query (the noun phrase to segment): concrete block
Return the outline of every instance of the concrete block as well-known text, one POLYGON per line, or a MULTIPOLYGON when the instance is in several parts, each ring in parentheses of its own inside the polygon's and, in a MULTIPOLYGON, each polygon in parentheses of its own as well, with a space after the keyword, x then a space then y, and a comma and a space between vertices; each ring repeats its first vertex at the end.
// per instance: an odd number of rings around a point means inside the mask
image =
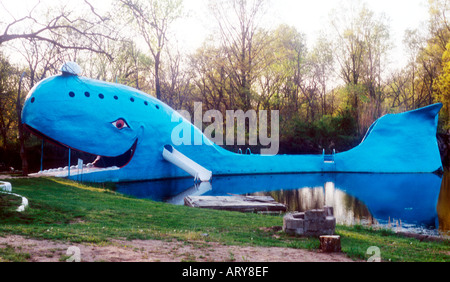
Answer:
POLYGON ((284 232, 289 235, 296 235, 296 230, 294 229, 287 229, 283 228, 283 232, 284 232))
POLYGON ((324 217, 324 210, 320 210, 314 209, 305 212, 305 220, 318 220, 324 217))
POLYGON ((336 220, 333 215, 333 211, 332 207, 326 207, 322 210, 315 209, 304 212, 287 213, 283 218, 283 231, 290 235, 311 236, 329 235, 333 235, 335 230, 336 220))
POLYGON ((324 206, 324 210, 325 216, 334 216, 334 211, 333 207, 329 206, 324 206))
POLYGON ((283 227, 286 229, 293 229, 304 228, 304 218, 303 220, 304 214, 302 213, 288 213, 283 219, 283 227))
POLYGON ((293 218, 298 219, 305 219, 305 213, 303 212, 297 212, 292 214, 293 218))
POLYGON ((325 229, 334 229, 336 225, 336 218, 332 216, 327 216, 325 221, 323 225, 325 229))
POLYGON ((299 228, 295 229, 295 234, 298 235, 303 235, 305 233, 305 229, 303 228, 299 228))
POLYGON ((320 224, 318 221, 310 221, 306 220, 304 226, 305 226, 305 230, 308 232, 310 231, 314 232, 320 230, 321 225, 320 224))

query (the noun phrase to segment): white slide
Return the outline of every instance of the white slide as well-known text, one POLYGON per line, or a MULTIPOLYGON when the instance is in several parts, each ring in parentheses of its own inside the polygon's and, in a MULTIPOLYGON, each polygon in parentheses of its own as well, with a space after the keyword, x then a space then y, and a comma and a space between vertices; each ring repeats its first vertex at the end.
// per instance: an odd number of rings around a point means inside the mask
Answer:
POLYGON ((198 179, 203 182, 210 181, 212 176, 212 172, 203 167, 187 157, 177 150, 170 145, 165 145, 163 151, 163 158, 173 164, 180 168, 191 175, 196 179, 198 179))

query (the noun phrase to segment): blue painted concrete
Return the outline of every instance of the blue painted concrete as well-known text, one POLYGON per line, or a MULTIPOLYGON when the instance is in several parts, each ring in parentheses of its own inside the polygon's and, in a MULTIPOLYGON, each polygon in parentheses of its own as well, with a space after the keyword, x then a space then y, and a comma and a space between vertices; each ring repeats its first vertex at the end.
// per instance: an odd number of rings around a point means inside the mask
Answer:
POLYGON ((26 99, 22 114, 22 121, 30 130, 46 139, 63 146, 101 156, 107 167, 115 162, 120 169, 90 172, 83 175, 83 180, 99 182, 110 181, 127 181, 187 177, 187 173, 162 158, 162 151, 165 145, 172 145, 179 151, 213 173, 213 177, 218 175, 282 173, 334 172, 405 173, 430 173, 442 168, 436 137, 438 113, 443 104, 436 104, 405 113, 385 115, 376 121, 361 144, 349 151, 335 154, 333 163, 324 162, 324 155, 285 155, 267 156, 238 154, 230 152, 214 144, 205 137, 202 132, 184 118, 177 122, 170 121, 175 110, 153 97, 138 90, 122 85, 104 82, 77 76, 64 74, 47 78, 36 85, 29 93, 26 99), (200 145, 173 145, 171 138, 172 131, 180 122, 191 129, 192 144, 200 136, 206 144, 200 145))

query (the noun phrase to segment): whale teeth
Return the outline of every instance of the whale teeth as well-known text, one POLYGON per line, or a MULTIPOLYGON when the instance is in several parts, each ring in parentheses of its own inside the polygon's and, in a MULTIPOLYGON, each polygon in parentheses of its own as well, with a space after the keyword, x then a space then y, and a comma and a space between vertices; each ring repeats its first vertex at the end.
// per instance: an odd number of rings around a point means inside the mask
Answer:
POLYGON ((121 168, 117 166, 103 167, 104 168, 96 167, 91 163, 88 163, 83 165, 84 171, 79 169, 77 165, 73 165, 69 167, 68 166, 48 169, 37 172, 36 174, 43 175, 48 175, 58 177, 67 177, 69 168, 70 168, 70 175, 73 176, 80 174, 89 173, 93 173, 101 171, 119 170, 121 168))

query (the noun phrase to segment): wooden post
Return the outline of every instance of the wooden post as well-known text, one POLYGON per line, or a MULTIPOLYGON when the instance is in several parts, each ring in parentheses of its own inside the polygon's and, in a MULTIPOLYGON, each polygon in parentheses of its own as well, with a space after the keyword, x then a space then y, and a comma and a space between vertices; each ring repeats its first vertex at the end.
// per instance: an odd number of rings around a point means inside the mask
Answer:
POLYGON ((341 247, 340 236, 338 235, 324 235, 319 237, 320 243, 320 249, 324 252, 339 252, 341 251, 341 247))

